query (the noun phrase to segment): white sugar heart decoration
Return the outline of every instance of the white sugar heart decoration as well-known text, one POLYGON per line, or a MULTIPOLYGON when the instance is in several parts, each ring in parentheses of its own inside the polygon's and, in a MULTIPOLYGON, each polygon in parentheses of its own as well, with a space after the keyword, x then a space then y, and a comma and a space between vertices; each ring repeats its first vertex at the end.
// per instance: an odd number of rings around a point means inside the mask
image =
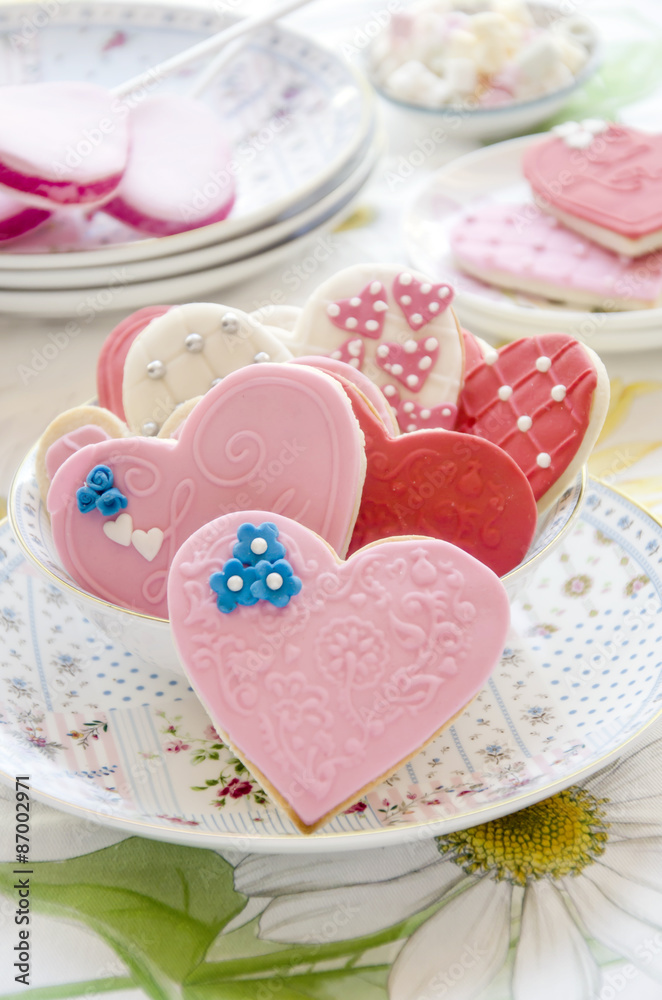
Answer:
POLYGON ((116 520, 104 522, 103 527, 104 534, 112 541, 118 544, 126 547, 130 545, 132 540, 133 524, 132 516, 128 513, 122 513, 116 520))
POLYGON ((158 554, 163 543, 164 535, 163 531, 156 526, 146 531, 139 529, 134 530, 131 536, 131 542, 136 550, 150 563, 158 554))
POLYGON ((218 517, 188 539, 175 555, 168 582, 172 633, 186 673, 220 734, 303 832, 312 832, 403 764, 465 707, 485 684, 502 651, 509 623, 509 600, 500 579, 482 563, 448 542, 422 537, 386 539, 361 550, 344 562, 315 534, 289 518, 258 510, 218 517), (235 560, 226 571, 241 524, 262 525, 266 520, 276 525, 289 569, 301 586, 287 592, 287 603, 276 604, 265 589, 257 603, 226 606, 231 589, 221 597, 218 581, 225 571, 236 578, 235 560))

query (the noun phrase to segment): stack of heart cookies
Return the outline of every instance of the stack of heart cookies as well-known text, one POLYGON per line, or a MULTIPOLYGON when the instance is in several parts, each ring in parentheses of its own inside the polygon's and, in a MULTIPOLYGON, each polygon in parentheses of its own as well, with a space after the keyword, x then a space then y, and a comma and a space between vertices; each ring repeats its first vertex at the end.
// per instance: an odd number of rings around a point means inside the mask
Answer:
POLYGON ((542 296, 564 303, 607 312, 649 308, 662 302, 662 148, 661 136, 591 118, 580 123, 564 122, 543 138, 527 146, 522 161, 523 172, 531 188, 534 200, 530 203, 488 203, 474 206, 464 213, 451 232, 451 248, 458 266, 466 273, 499 287, 542 296))
POLYGON ((535 532, 537 515, 574 479, 603 424, 608 396, 606 373, 594 353, 561 333, 528 338, 497 351, 460 329, 452 309, 453 289, 395 265, 362 265, 337 273, 280 327, 229 307, 201 303, 140 312, 111 332, 98 365, 100 406, 68 411, 50 426, 39 445, 38 472, 50 513, 54 544, 67 571, 86 592, 118 606, 169 621, 184 668, 219 732, 303 831, 310 833, 402 764, 451 721, 481 689, 501 654, 509 622, 508 596, 499 578, 522 561, 535 532))

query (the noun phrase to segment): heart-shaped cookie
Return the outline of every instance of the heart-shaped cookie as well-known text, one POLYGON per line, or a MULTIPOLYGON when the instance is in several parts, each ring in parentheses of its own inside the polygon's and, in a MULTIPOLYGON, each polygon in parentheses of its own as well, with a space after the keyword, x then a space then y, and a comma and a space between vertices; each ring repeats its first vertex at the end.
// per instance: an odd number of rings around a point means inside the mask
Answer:
POLYGON ((311 832, 387 777, 456 717, 485 684, 501 653, 509 624, 509 602, 502 584, 490 570, 451 544, 428 538, 393 539, 368 547, 343 562, 312 532, 288 518, 261 510, 220 517, 190 537, 176 554, 169 579, 172 630, 181 660, 192 684, 219 733, 303 832, 311 832), (275 528, 285 557, 242 569, 237 539, 241 530, 259 538, 263 528, 275 528), (274 574, 288 593, 278 602, 271 599, 267 582, 274 574), (220 593, 228 583, 230 596, 251 587, 247 604, 220 593))
POLYGON ((343 382, 364 435, 367 467, 360 508, 349 549, 350 554, 371 542, 398 535, 427 535, 451 542, 481 561, 500 576, 517 566, 524 557, 534 536, 537 520, 536 502, 526 478, 515 462, 501 449, 485 440, 441 429, 422 430, 393 437, 351 384, 343 382))
POLYGON ((97 203, 110 196, 118 186, 127 163, 129 140, 126 116, 118 113, 116 99, 104 87, 84 82, 50 81, 46 83, 26 84, 3 87, 0 105, 0 183, 46 208, 58 205, 97 203))
POLYGON ((301 313, 289 345, 295 354, 335 356, 346 347, 349 332, 352 340, 362 337, 365 355, 359 369, 386 393, 398 391, 403 399, 416 401, 425 409, 444 403, 456 404, 463 373, 463 346, 457 321, 451 307, 452 292, 447 285, 438 285, 423 275, 396 265, 382 264, 353 265, 336 274, 325 282, 314 292, 301 313), (339 327, 340 318, 357 321, 351 328, 339 327), (366 318, 368 306, 374 312, 375 320, 366 318), (345 303, 348 310, 355 309, 356 315, 344 315, 345 303), (367 323, 377 323, 377 327, 368 329, 367 323))
POLYGON ((166 582, 170 563, 178 547, 194 530, 221 513, 255 507, 257 499, 272 511, 288 513, 322 535, 336 550, 344 553, 351 535, 364 476, 365 461, 362 437, 346 394, 333 378, 305 366, 265 364, 242 369, 229 375, 197 404, 183 425, 177 441, 135 437, 91 445, 73 454, 56 473, 48 497, 54 542, 65 568, 84 589, 110 602, 156 616, 167 617, 166 582), (128 548, 108 538, 103 529, 108 517, 122 509, 132 516, 133 533, 157 528, 164 534, 158 553, 148 562, 143 541, 128 548), (97 467, 102 467, 101 486, 111 491, 110 503, 80 511, 76 494, 97 467))
POLYGON ((662 255, 655 252, 637 260, 625 258, 575 233, 533 205, 496 203, 485 205, 466 214, 451 231, 450 243, 456 262, 462 270, 488 283, 590 308, 600 307, 604 310, 645 308, 656 304, 662 296, 662 255))
POLYGON ((157 305, 142 308, 132 313, 117 325, 105 339, 99 354, 96 373, 98 405, 111 411, 122 420, 126 420, 122 397, 122 388, 125 362, 130 346, 139 334, 151 321, 167 312, 172 307, 165 305, 157 305))
POLYGON ((465 373, 465 381, 458 403, 457 430, 492 441, 510 455, 523 471, 531 485, 539 510, 545 509, 572 483, 596 441, 606 416, 609 399, 609 382, 605 368, 595 353, 566 334, 552 333, 514 341, 499 350, 488 348, 484 356, 476 357, 465 373))
POLYGON ((639 256, 662 246, 662 135, 648 134, 627 126, 591 120, 583 123, 565 123, 525 150, 522 163, 523 171, 539 204, 569 227, 618 253, 639 256))
POLYGON ((133 432, 155 436, 177 405, 204 393, 221 378, 246 365, 264 362, 281 362, 291 360, 292 354, 276 336, 240 310, 213 303, 192 303, 171 308, 164 314, 153 319, 133 340, 126 355, 123 378, 123 405, 128 425, 133 432))

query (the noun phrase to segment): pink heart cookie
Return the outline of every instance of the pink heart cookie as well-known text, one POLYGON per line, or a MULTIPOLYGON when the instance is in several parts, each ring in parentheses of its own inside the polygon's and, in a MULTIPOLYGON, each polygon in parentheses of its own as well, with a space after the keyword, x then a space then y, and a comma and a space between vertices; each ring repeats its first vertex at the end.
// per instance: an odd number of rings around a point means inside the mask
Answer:
POLYGON ((458 402, 457 430, 488 439, 506 451, 520 467, 529 481, 540 510, 544 509, 556 499, 574 479, 596 441, 607 413, 609 397, 609 383, 606 371, 597 355, 567 334, 551 333, 512 342, 499 350, 490 349, 466 371, 464 386, 458 402))
POLYGON ((570 230, 532 204, 507 204, 497 203, 477 207, 460 220, 450 234, 451 249, 460 268, 475 277, 488 283, 590 308, 600 307, 604 310, 647 308, 657 303, 662 296, 662 254, 657 252, 635 260, 617 254, 570 230))
POLYGON ((501 582, 488 568, 447 542, 416 537, 378 542, 342 562, 317 535, 290 519, 260 510, 220 517, 189 538, 174 558, 169 583, 173 635, 185 670, 218 731, 303 832, 312 832, 396 770, 457 716, 485 684, 503 649, 509 622, 509 601, 501 582), (258 534, 271 523, 285 552, 280 563, 271 561, 245 569, 235 557, 239 533, 258 534), (268 589, 271 576, 286 593, 278 606, 268 589), (234 600, 246 587, 246 598, 233 607, 234 600))
POLYGON ((409 272, 404 272, 395 279, 393 287, 393 293, 405 316, 409 325, 416 332, 449 307, 454 296, 453 288, 445 283, 435 283, 417 278, 409 272))
POLYGON ((0 105, 0 183, 46 208, 58 205, 97 203, 110 196, 118 186, 127 163, 129 140, 126 118, 116 111, 117 102, 108 90, 97 85, 83 82, 50 81, 42 83, 3 87, 0 105))
POLYGON ((383 393, 360 371, 353 366, 334 359, 320 356, 305 356, 296 358, 292 363, 308 365, 354 385, 366 399, 374 411, 392 436, 396 436, 400 433, 394 410, 387 401, 383 393))
POLYGON ((56 473, 48 497, 54 541, 65 568, 84 589, 110 602, 157 617, 167 617, 166 586, 168 570, 176 550, 192 532, 222 512, 255 507, 257 499, 271 510, 287 513, 321 534, 337 551, 346 551, 356 516, 365 470, 365 460, 361 434, 345 393, 331 377, 307 367, 267 364, 241 369, 228 376, 199 402, 186 420, 178 440, 130 438, 91 445, 71 456, 56 473), (112 537, 114 520, 95 507, 81 512, 77 499, 92 470, 103 465, 112 471, 112 486, 127 502, 120 508, 117 497, 110 508, 140 533, 131 545, 120 544, 112 537), (149 561, 140 550, 144 537, 156 527, 162 543, 149 561))
POLYGON ((415 401, 425 410, 443 403, 456 404, 463 373, 463 346, 457 321, 452 309, 447 306, 453 296, 448 286, 436 284, 422 274, 391 264, 363 264, 348 268, 332 276, 315 291, 305 306, 294 329, 291 343, 294 354, 335 355, 347 341, 347 330, 338 328, 335 310, 341 302, 364 301, 366 289, 381 287, 378 301, 386 301, 387 308, 380 311, 381 328, 378 337, 351 330, 353 337, 362 336, 365 352, 361 369, 378 387, 395 389, 396 375, 384 367, 391 361, 383 349, 399 354, 394 364, 402 367, 403 380, 397 387, 402 399, 415 401), (408 361, 406 365, 400 360, 400 353, 416 355, 416 364, 408 361), (448 293, 442 298, 439 293, 443 288, 448 293), (431 345, 432 339, 437 342, 436 351, 431 345), (439 310, 430 309, 438 303, 439 310))
POLYGON ((662 246, 662 135, 648 134, 627 126, 590 120, 582 123, 567 122, 553 130, 551 134, 527 148, 522 159, 523 171, 540 205, 569 227, 618 253, 636 257, 662 246))

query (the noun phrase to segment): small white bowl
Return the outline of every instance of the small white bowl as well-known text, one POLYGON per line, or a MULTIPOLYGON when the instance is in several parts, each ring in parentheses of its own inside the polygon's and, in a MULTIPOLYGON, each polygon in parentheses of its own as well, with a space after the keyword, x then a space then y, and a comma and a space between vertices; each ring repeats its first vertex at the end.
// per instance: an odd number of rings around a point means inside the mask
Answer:
MULTIPOLYGON (((586 26, 592 37, 588 44, 589 54, 587 61, 571 84, 531 100, 515 102, 492 108, 468 108, 458 105, 432 108, 397 99, 385 91, 376 81, 370 65, 366 69, 369 78, 381 99, 388 135, 397 137, 398 152, 403 147, 419 149, 415 141, 431 135, 435 129, 442 130, 446 140, 461 139, 496 140, 530 132, 537 125, 555 116, 597 70, 601 61, 599 41, 593 26, 587 21, 586 26)), ((566 16, 560 8, 543 2, 530 2, 529 6, 536 23, 545 26, 566 16)))
MULTIPOLYGON (((11 486, 8 505, 8 515, 11 528, 26 558, 47 581, 66 591, 73 599, 85 617, 99 628, 103 633, 143 662, 184 675, 176 652, 168 620, 125 609, 90 594, 80 588, 62 566, 54 545, 49 518, 41 498, 35 475, 36 444, 18 468, 11 486)), ((575 482, 539 519, 534 540, 524 560, 502 578, 511 600, 522 588, 531 575, 558 544, 578 518, 585 493, 586 473, 583 468, 575 482)))

